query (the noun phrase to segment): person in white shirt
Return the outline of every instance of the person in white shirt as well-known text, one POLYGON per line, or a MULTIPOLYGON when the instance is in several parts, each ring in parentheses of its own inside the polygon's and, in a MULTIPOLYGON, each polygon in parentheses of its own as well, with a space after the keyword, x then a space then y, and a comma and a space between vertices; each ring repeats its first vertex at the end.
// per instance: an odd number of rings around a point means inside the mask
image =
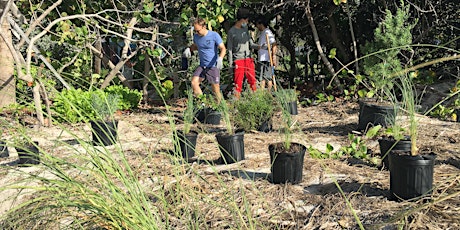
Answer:
POLYGON ((277 46, 274 34, 268 27, 268 21, 263 17, 258 17, 256 21, 256 26, 260 32, 258 40, 259 49, 258 52, 258 62, 259 60, 258 68, 259 74, 260 88, 264 89, 267 81, 267 89, 270 91, 273 85, 272 78, 274 69, 277 64, 276 51, 277 53, 277 46), (271 51, 270 53, 268 51, 268 46, 267 42, 266 35, 268 35, 268 41, 270 45, 271 51), (271 54, 272 58, 272 62, 273 68, 270 64, 270 59, 269 54, 271 54))

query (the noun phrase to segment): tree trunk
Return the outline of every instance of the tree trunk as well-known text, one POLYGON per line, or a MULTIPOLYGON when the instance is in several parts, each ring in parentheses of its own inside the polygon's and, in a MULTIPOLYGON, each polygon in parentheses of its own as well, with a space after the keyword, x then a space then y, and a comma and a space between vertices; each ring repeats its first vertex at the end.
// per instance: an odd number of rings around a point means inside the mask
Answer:
POLYGON ((14 65, 13 56, 8 47, 6 43, 12 43, 12 37, 9 24, 7 20, 3 20, 0 31, 4 35, 3 37, 4 39, 0 38, 0 99, 0 108, 16 103, 16 81, 14 75, 14 65))
MULTIPOLYGON (((306 12, 308 22, 312 30, 313 35, 315 43, 316 46, 322 61, 324 63, 331 74, 333 76, 335 75, 335 71, 332 64, 331 64, 326 56, 323 51, 316 28, 311 11, 311 9, 308 1, 306 8, 305 9, 305 14, 306 12)), ((335 82, 339 88, 342 88, 341 84, 337 78, 334 78, 335 82)))
POLYGON ((355 74, 359 74, 359 66, 358 57, 357 44, 354 31, 352 15, 351 14, 348 3, 345 3, 345 9, 348 16, 348 19, 351 36, 353 44, 353 52, 355 60, 355 74))
MULTIPOLYGON (((101 68, 102 60, 98 55, 94 55, 94 73, 99 74, 101 74, 101 68)), ((102 44, 101 37, 98 31, 97 39, 95 44, 95 48, 101 52, 102 54, 102 44)))

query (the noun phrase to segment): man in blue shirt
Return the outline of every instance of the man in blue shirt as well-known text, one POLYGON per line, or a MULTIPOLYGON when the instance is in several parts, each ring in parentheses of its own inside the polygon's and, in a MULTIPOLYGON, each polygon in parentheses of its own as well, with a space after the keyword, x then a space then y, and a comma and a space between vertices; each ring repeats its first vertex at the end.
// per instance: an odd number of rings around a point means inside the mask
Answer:
POLYGON ((226 48, 221 37, 218 33, 207 29, 206 21, 201 18, 197 18, 193 23, 195 34, 193 40, 194 43, 184 51, 183 56, 187 58, 191 58, 191 52, 198 49, 200 64, 194 72, 192 78, 191 83, 194 94, 197 96, 203 94, 199 84, 206 78, 210 83, 214 94, 219 102, 221 98, 220 87, 220 71, 223 66, 223 58, 226 53, 226 48), (219 48, 220 52, 217 52, 219 48))

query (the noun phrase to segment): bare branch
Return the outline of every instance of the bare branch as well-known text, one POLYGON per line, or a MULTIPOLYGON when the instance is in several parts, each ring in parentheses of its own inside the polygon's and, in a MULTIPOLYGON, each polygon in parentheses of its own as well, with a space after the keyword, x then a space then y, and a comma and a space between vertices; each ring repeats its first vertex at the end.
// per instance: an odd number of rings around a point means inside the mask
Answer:
POLYGON ((58 7, 62 2, 62 0, 58 0, 38 17, 30 26, 25 33, 25 34, 18 44, 17 47, 19 49, 24 45, 25 39, 26 38, 30 37, 29 36, 38 24, 47 16, 51 13, 51 11, 58 7))

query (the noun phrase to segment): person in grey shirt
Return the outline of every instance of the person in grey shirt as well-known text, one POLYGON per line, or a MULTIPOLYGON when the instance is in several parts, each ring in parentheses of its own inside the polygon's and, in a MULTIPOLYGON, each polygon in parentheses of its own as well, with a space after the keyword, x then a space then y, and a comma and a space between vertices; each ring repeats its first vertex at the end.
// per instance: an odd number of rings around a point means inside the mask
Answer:
POLYGON ((254 43, 250 37, 249 31, 247 26, 249 22, 249 10, 244 8, 240 8, 237 13, 237 20, 232 28, 228 31, 227 40, 227 48, 229 52, 228 59, 229 57, 229 62, 232 67, 234 80, 235 92, 235 96, 238 100, 241 94, 244 77, 246 77, 249 84, 251 88, 254 92, 257 88, 257 83, 255 75, 255 67, 253 58, 251 58, 251 54, 250 49, 258 49, 258 45, 254 43))

